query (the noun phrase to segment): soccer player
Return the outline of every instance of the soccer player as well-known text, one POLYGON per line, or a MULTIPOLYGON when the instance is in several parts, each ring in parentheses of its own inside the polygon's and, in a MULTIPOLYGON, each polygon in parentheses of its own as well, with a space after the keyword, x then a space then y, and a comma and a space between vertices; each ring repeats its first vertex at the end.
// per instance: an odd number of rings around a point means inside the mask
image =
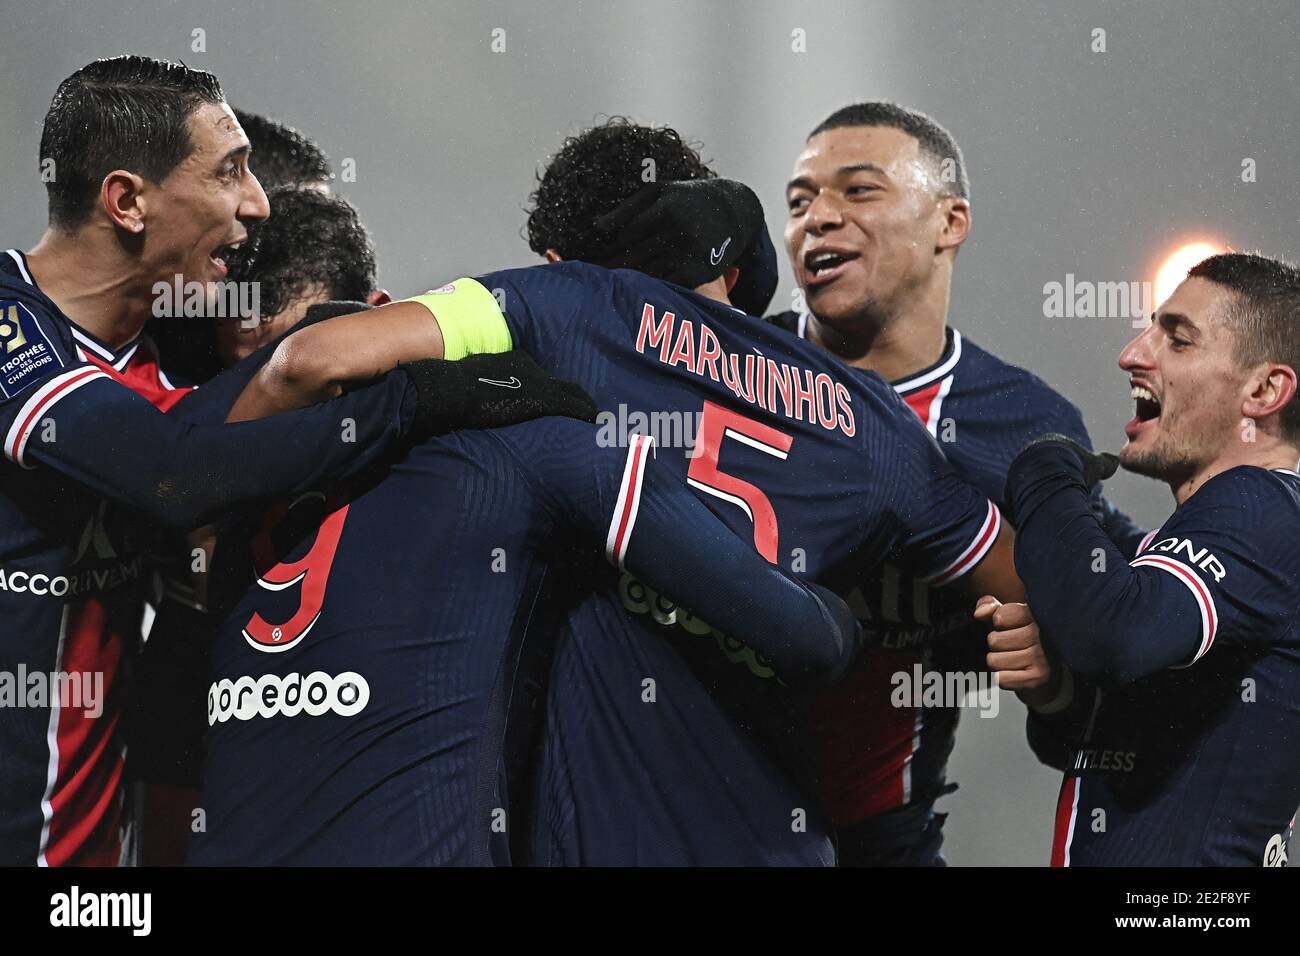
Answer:
MULTIPOLYGON (((328 196, 332 179, 327 156, 318 145, 296 129, 262 115, 233 107, 233 112, 249 143, 248 168, 267 192, 277 218, 282 214, 276 206, 292 190, 303 190, 328 196)), ((199 385, 230 365, 232 353, 250 354, 265 341, 274 338, 260 325, 247 321, 245 317, 215 319, 211 322, 162 317, 150 320, 145 331, 154 340, 173 379, 199 385)), ((337 211, 328 220, 332 228, 361 228, 353 211, 350 224, 343 222, 347 215, 337 211)), ((355 277, 365 269, 363 259, 354 265, 336 265, 337 272, 355 277)), ((233 274, 236 259, 249 257, 247 248, 234 251, 226 260, 233 274)), ((378 289, 371 294, 371 305, 387 300, 387 295, 378 289)), ((263 297, 261 304, 264 316, 272 304, 263 297)), ((299 236, 303 239, 321 244, 321 239, 299 236)), ((295 324, 291 322, 279 329, 279 333, 295 324)), ((368 255, 373 269, 373 251, 368 255)), ((232 275, 228 281, 240 281, 232 275)), ((353 298, 345 294, 335 298, 353 298)))
MULTIPOLYGON (((1177 506, 1131 561, 1110 541, 1089 502, 1089 487, 1115 470, 1115 456, 1097 456, 1057 435, 1033 443, 1011 464, 1006 495, 1019 531, 1015 554, 1045 646, 1059 659, 1051 688, 1039 692, 1029 720, 1030 738, 1041 758, 1065 770, 1051 857, 1053 865, 1281 865, 1288 824, 1300 799, 1300 646, 1296 594, 1300 584, 1300 555, 1294 545, 1300 526, 1300 404, 1296 399, 1300 349, 1300 269, 1256 254, 1217 254, 1197 265, 1120 356, 1135 406, 1118 464, 1169 484, 1177 506)), ((998 630, 1008 636, 1034 627, 1023 608, 986 605, 998 630)))
MULTIPOLYGON (((312 327, 287 339, 260 378, 260 408, 301 403, 303 383, 337 381, 382 370, 409 353, 459 355, 523 345, 548 369, 572 375, 612 417, 605 424, 616 441, 620 421, 666 421, 696 436, 689 454, 659 453, 666 464, 766 558, 823 583, 848 583, 888 556, 935 582, 991 578, 1013 593, 1019 585, 1006 570, 999 511, 957 478, 913 414, 881 379, 853 375, 823 351, 729 307, 726 292, 738 277, 731 266, 750 239, 722 230, 711 245, 715 276, 692 291, 627 270, 607 270, 567 259, 599 258, 606 241, 596 223, 640 189, 644 159, 651 159, 664 179, 706 179, 713 175, 676 133, 616 120, 569 140, 542 177, 529 225, 530 244, 553 265, 458 280, 417 299, 312 327)), ((789 695, 765 657, 664 599, 628 573, 613 587, 576 600, 564 623, 550 674, 533 863, 831 863, 831 838, 800 766, 806 746, 788 709, 789 695)))
MULTIPOLYGON (((785 312, 772 320, 856 368, 883 376, 929 430, 960 474, 995 501, 1000 501, 1008 464, 1025 443, 1045 432, 1062 432, 1087 447, 1088 435, 1078 410, 1043 381, 987 352, 947 323, 955 259, 971 228, 970 187, 962 153, 952 136, 930 117, 891 103, 867 102, 840 108, 811 131, 787 187, 786 251, 807 304, 808 314, 785 312)), ((841 865, 942 865, 942 815, 932 812, 936 798, 956 788, 946 782, 946 764, 955 742, 958 708, 892 706, 892 674, 909 673, 918 662, 928 670, 968 672, 985 669, 985 625, 971 621, 969 600, 951 588, 934 587, 890 562, 875 566, 860 583, 856 601, 872 650, 847 679, 813 707, 818 774, 838 833, 841 865)), ((1109 527, 1133 549, 1140 532, 1106 505, 1109 527)))
POLYGON ((8 623, 0 648, 4 706, 0 706, 0 862, 11 864, 113 864, 123 856, 120 723, 124 667, 139 629, 141 564, 137 546, 126 540, 122 517, 141 518, 183 531, 235 508, 308 487, 368 463, 405 435, 427 435, 437 389, 419 384, 429 367, 412 368, 322 407, 236 427, 198 425, 162 414, 186 396, 160 372, 155 351, 139 336, 161 283, 214 281, 226 272, 222 257, 266 211, 265 195, 245 168, 247 147, 212 75, 147 58, 122 57, 90 64, 61 83, 46 118, 40 152, 57 173, 47 181, 51 225, 34 249, 0 254, 0 426, 7 466, 0 470, 0 610, 8 623), (40 677, 24 701, 11 700, 23 674, 40 677), (127 507, 124 517, 105 508, 109 499, 127 507))
MULTIPOLYGON (((129 732, 127 773, 145 781, 141 842, 144 865, 180 864, 184 860, 193 807, 200 805, 197 791, 205 725, 204 699, 208 685, 209 653, 221 619, 207 609, 207 561, 200 563, 197 573, 188 548, 182 562, 171 563, 148 641, 138 662, 129 732)), ((342 198, 288 184, 267 192, 274 214, 270 219, 250 226, 246 243, 227 258, 230 282, 256 283, 260 291, 260 322, 252 326, 238 319, 212 319, 221 366, 233 366, 301 322, 358 310, 362 303, 387 301, 387 294, 377 289, 374 247, 354 208, 342 198)), ((212 534, 198 534, 191 543, 212 556, 212 534)), ((279 143, 259 125, 258 143, 264 146, 279 143)), ((167 321, 170 328, 208 326, 204 323, 167 321)), ((290 162, 299 152, 281 157, 276 149, 278 164, 290 162)))
MULTIPOLYGON (((546 576, 564 573, 583 582, 578 590, 614 587, 619 571, 625 566, 734 633, 760 641, 792 684, 833 681, 856 652, 856 622, 840 598, 803 585, 765 560, 721 523, 653 457, 653 441, 637 438, 628 449, 600 445, 596 427, 563 418, 486 432, 465 432, 423 444, 352 493, 302 496, 271 519, 255 542, 257 573, 234 580, 235 602, 218 638, 207 702, 208 733, 201 802, 206 817, 188 860, 198 864, 505 865, 511 861, 509 841, 518 819, 510 800, 506 718, 520 705, 521 663, 538 655, 530 645, 553 632, 553 610, 537 600, 546 576)), ((225 609, 228 584, 217 584, 217 603, 225 609)))
POLYGON ((374 247, 354 207, 344 199, 312 190, 284 186, 267 193, 274 217, 250 231, 250 242, 231 257, 231 275, 236 281, 257 282, 260 290, 261 321, 255 325, 231 319, 214 319, 220 358, 225 368, 244 358, 301 322, 310 306, 332 301, 351 301, 377 305, 391 301, 387 291, 377 288, 374 247))

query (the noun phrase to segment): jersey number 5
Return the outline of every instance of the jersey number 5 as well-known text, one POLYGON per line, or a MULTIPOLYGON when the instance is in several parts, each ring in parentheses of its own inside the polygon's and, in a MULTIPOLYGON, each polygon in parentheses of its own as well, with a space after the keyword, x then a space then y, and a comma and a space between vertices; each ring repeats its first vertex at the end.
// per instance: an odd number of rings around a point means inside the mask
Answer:
POLYGON ((691 486, 735 505, 743 510, 753 523, 755 549, 771 563, 777 563, 779 534, 777 518, 769 498, 756 486, 719 470, 718 459, 723 438, 730 438, 784 461, 793 442, 792 436, 719 405, 706 401, 699 428, 697 453, 688 469, 687 480, 691 486))

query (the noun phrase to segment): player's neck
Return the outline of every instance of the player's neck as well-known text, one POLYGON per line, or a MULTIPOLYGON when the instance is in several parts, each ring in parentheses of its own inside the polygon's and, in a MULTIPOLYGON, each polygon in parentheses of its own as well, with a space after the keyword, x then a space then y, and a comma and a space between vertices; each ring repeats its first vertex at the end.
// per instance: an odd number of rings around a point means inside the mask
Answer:
POLYGON ((70 234, 50 228, 27 256, 28 266, 37 285, 73 322, 112 348, 121 346, 137 336, 150 315, 154 297, 152 275, 143 275, 137 264, 123 254, 115 238, 99 235, 100 230, 92 225, 70 234))
POLYGON ((1181 505, 1207 482, 1217 475, 1239 466, 1252 466, 1267 469, 1281 469, 1296 470, 1300 462, 1300 448, 1273 435, 1265 434, 1261 431, 1254 434, 1251 441, 1234 440, 1215 461, 1202 468, 1190 478, 1180 483, 1170 482, 1177 504, 1181 505))
POLYGON ((906 316, 895 316, 881 324, 867 326, 864 330, 846 335, 810 314, 808 323, 809 338, 816 344, 834 354, 847 364, 877 373, 887 381, 897 381, 911 376, 937 363, 942 358, 946 345, 946 295, 941 308, 922 308, 906 316))
POLYGON ((725 305, 733 307, 729 297, 729 292, 725 277, 718 278, 697 287, 692 291, 725 305))

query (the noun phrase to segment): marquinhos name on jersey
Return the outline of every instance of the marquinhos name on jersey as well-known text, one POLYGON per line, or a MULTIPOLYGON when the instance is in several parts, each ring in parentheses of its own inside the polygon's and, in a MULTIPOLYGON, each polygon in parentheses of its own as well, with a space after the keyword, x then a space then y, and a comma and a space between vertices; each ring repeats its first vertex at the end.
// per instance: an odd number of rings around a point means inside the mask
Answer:
POLYGON ((742 354, 725 350, 717 334, 707 323, 678 318, 671 310, 657 314, 654 306, 647 302, 643 307, 636 340, 636 350, 644 354, 658 349, 658 360, 669 366, 682 366, 692 373, 721 383, 742 401, 795 420, 818 424, 830 431, 840 430, 846 437, 853 437, 858 431, 848 389, 825 372, 816 372, 767 358, 756 351, 742 354))

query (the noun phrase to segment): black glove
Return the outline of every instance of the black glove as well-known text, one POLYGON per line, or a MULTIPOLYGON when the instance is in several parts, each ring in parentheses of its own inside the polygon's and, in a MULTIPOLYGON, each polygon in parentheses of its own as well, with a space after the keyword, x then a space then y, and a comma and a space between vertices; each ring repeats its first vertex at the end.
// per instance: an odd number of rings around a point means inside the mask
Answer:
POLYGON ((1072 467, 1077 467, 1085 489, 1090 493, 1099 482, 1113 475, 1118 465, 1118 457, 1112 454, 1092 452, 1068 437, 1058 433, 1049 433, 1032 441, 1023 448, 1008 468, 1004 491, 1004 500, 1008 517, 1014 525, 1020 525, 1027 502, 1046 481, 1056 486, 1055 477, 1066 474, 1072 467))
POLYGON ((734 264, 740 269, 739 277, 729 294, 730 302, 750 316, 763 316, 770 304, 778 284, 778 264, 777 255, 765 224, 760 226, 755 237, 734 264))
POLYGON ((586 261, 609 268, 632 268, 660 279, 693 289, 722 275, 730 266, 735 265, 765 227, 761 202, 749 187, 729 179, 661 181, 647 185, 611 212, 596 219, 597 245, 586 261))
POLYGON ((1017 460, 1039 446, 1048 445, 1056 445, 1063 446, 1073 452, 1081 464, 1084 484, 1089 490, 1102 481, 1111 477, 1118 468, 1119 460, 1116 455, 1104 452, 1092 452, 1067 436, 1057 433, 1048 433, 1030 442, 1017 456, 1017 460))
POLYGON ((445 434, 451 430, 500 427, 547 416, 565 416, 594 423, 597 412, 596 404, 578 384, 550 377, 527 353, 518 350, 500 354, 471 356, 458 361, 425 359, 400 366, 412 378, 417 394, 416 415, 410 432, 416 437, 445 434))

